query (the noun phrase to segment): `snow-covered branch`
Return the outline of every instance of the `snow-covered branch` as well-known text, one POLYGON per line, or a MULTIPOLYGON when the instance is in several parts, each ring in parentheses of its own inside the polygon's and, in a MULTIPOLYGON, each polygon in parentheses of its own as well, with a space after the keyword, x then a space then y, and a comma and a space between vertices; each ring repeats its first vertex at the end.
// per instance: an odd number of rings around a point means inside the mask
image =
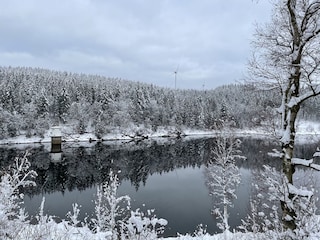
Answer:
POLYGON ((34 181, 32 179, 37 176, 36 172, 29 170, 30 164, 27 158, 28 154, 27 152, 23 157, 19 157, 15 158, 14 164, 7 170, 3 173, 1 173, 0 190, 0 236, 6 236, 13 239, 18 232, 23 230, 25 224, 28 223, 27 219, 27 215, 22 207, 24 195, 19 191, 20 187, 23 187, 35 185, 34 181))
POLYGON ((308 159, 310 160, 297 158, 292 158, 291 163, 293 165, 299 165, 309 167, 315 170, 320 171, 320 166, 319 164, 315 164, 313 163, 314 159, 308 159))
POLYGON ((291 97, 289 102, 287 104, 288 107, 291 108, 295 106, 300 105, 306 100, 312 97, 316 96, 320 94, 320 85, 319 85, 310 90, 303 94, 297 97, 291 97))
POLYGON ((304 189, 300 189, 289 183, 288 184, 288 189, 290 194, 295 194, 293 195, 298 196, 307 197, 309 200, 313 195, 313 191, 308 190, 304 189))

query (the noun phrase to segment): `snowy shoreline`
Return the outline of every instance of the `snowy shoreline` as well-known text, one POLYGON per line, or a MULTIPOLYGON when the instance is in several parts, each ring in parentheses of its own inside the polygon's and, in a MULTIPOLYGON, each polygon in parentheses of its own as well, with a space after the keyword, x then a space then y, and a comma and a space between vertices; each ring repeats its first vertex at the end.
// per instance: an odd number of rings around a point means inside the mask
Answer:
MULTIPOLYGON (((130 136, 130 134, 111 133, 103 136, 100 140, 92 133, 76 134, 72 134, 68 133, 68 129, 64 128, 62 139, 62 143, 68 143, 87 142, 92 143, 97 142, 120 141, 139 141, 143 140, 160 138, 173 139, 183 137, 208 137, 215 136, 220 132, 213 130, 202 130, 186 129, 181 132, 181 134, 177 134, 171 131, 166 131, 164 130, 152 133, 148 132, 141 136, 130 136)), ((297 132, 297 142, 314 141, 320 141, 320 124, 312 122, 305 122, 300 124, 299 124, 297 132)), ((29 144, 42 144, 51 143, 50 131, 48 130, 44 137, 26 137, 25 135, 21 135, 16 137, 5 139, 0 140, 0 145, 29 144)), ((274 131, 269 131, 265 129, 261 128, 257 128, 253 129, 234 129, 230 130, 230 134, 232 134, 238 137, 259 137, 276 138, 274 131)))

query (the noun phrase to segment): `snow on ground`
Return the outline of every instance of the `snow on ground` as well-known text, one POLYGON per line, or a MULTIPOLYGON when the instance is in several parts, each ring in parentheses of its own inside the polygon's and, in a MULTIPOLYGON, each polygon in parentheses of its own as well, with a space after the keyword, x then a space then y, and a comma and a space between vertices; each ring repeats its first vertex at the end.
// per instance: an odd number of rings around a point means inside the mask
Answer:
MULTIPOLYGON (((130 140, 140 138, 134 135, 137 131, 143 132, 143 137, 151 138, 168 137, 177 137, 177 130, 173 127, 159 128, 156 132, 152 132, 142 127, 138 127, 134 129, 130 128, 124 134, 124 131, 116 130, 112 133, 107 134, 102 137, 103 141, 120 140, 130 140)), ((297 141, 300 143, 318 140, 320 139, 320 123, 316 122, 303 121, 297 124, 297 141)), ((66 142, 81 142, 98 141, 94 133, 74 134, 72 132, 72 126, 62 126, 61 128, 62 134, 63 132, 62 140, 66 142)), ((51 139, 51 134, 49 129, 43 138, 39 137, 32 137, 28 138, 24 135, 19 136, 7 139, 0 140, 0 145, 7 144, 19 144, 42 143, 50 143, 51 139)), ((258 128, 246 129, 233 129, 229 132, 238 136, 268 136, 266 137, 274 136, 274 131, 262 127, 258 128)), ((217 131, 190 129, 181 129, 182 136, 197 137, 210 137, 216 135, 217 131)))
POLYGON ((308 143, 312 142, 319 141, 320 137, 320 123, 318 122, 309 122, 303 121, 305 122, 298 122, 297 127, 297 138, 296 136, 297 141, 296 142, 300 144, 308 143))
POLYGON ((297 125, 297 134, 312 135, 319 135, 320 133, 320 124, 319 122, 299 121, 297 125))
MULTIPOLYGON (((87 227, 74 227, 63 221, 64 222, 58 223, 51 222, 38 225, 25 225, 19 230, 15 236, 15 240, 21 240, 30 239, 30 235, 31 236, 38 239, 57 239, 80 240, 88 240, 86 239, 95 240, 112 239, 112 232, 104 232, 94 233, 87 227)), ((170 240, 226 240, 224 239, 233 240, 240 240, 273 239, 277 239, 276 237, 272 238, 271 236, 276 234, 269 233, 268 235, 261 233, 239 233, 241 232, 234 233, 228 232, 230 233, 222 233, 213 235, 205 234, 200 234, 197 236, 192 236, 188 235, 175 237, 162 238, 160 237, 157 239, 170 240)), ((146 237, 138 236, 134 239, 151 240, 155 239, 154 237, 150 238, 146 237)))
MULTIPOLYGON (((177 137, 177 130, 173 127, 159 128, 155 133, 142 127, 137 127, 133 129, 129 128, 126 132, 115 129, 113 133, 110 133, 103 136, 103 141, 120 140, 126 140, 139 139, 139 137, 134 134, 139 131, 143 133, 143 137, 151 138, 168 137, 177 137)), ((297 141, 300 143, 312 141, 318 141, 320 138, 320 123, 316 122, 303 121, 297 124, 297 141)), ((51 143, 51 134, 49 129, 43 137, 32 137, 28 138, 24 135, 19 136, 7 139, 0 140, 0 145, 7 144, 19 144, 42 143, 51 143)), ((62 140, 66 142, 80 142, 99 141, 94 134, 95 133, 73 134, 71 126, 61 126, 61 132, 63 133, 62 140)), ((262 127, 258 128, 246 129, 233 129, 229 132, 238 136, 268 136, 266 137, 274 136, 274 131, 262 127)), ((190 129, 181 129, 182 136, 197 137, 210 137, 216 135, 217 131, 190 129)))
POLYGON ((196 236, 194 237, 190 236, 186 236, 164 238, 167 240, 227 240, 248 240, 267 239, 271 239, 266 236, 263 235, 265 234, 257 233, 256 234, 250 233, 241 233, 237 232, 239 233, 228 233, 227 235, 223 233, 212 235, 207 234, 202 236, 196 236))
MULTIPOLYGON (((65 222, 56 224, 54 223, 48 223, 40 226, 36 225, 29 225, 29 227, 24 227, 15 237, 16 240, 23 240, 28 239, 32 236, 43 239, 57 239, 80 240, 86 240, 88 239, 95 240, 112 239, 111 232, 107 232, 93 233, 86 227, 74 227, 69 225, 65 222)), ((243 233, 239 232, 233 233, 222 233, 213 235, 205 234, 200 234, 196 236, 185 235, 183 236, 163 238, 159 237, 157 239, 168 240, 234 240, 277 240, 282 234, 269 231, 270 232, 264 233, 243 233)), ((150 240, 155 239, 154 237, 147 237, 137 236, 133 239, 150 240)), ((319 239, 319 234, 314 234, 305 239, 311 240, 315 240, 319 239)))

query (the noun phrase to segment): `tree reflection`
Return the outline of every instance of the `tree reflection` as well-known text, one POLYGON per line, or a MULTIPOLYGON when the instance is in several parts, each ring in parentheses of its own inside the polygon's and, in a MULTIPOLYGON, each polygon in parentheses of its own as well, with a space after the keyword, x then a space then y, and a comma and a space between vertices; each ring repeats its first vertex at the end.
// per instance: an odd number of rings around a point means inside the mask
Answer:
MULTIPOLYGON (((38 174, 36 181, 37 187, 27 190, 27 193, 31 195, 42 193, 51 193, 57 191, 63 192, 67 190, 71 191, 75 189, 82 190, 103 182, 107 180, 109 173, 111 169, 116 172, 120 171, 118 174, 120 181, 129 180, 134 187, 138 190, 140 186, 145 185, 149 176, 155 173, 164 173, 172 171, 177 168, 181 168, 192 167, 197 168, 209 162, 211 153, 211 149, 215 141, 212 137, 207 139, 177 140, 170 139, 159 141, 146 140, 138 143, 132 142, 118 142, 98 143, 89 147, 84 146, 76 147, 69 144, 63 144, 62 162, 50 162, 50 151, 43 145, 39 145, 29 149, 31 166, 38 174)), ((271 140, 250 138, 242 138, 241 150, 243 155, 247 157, 247 161, 239 161, 236 163, 239 168, 256 169, 261 169, 262 164, 267 164, 276 167, 280 165, 278 159, 270 157, 267 153, 278 146, 271 140)), ((4 147, 0 149, 0 168, 4 168, 12 162, 14 157, 23 155, 25 149, 19 149, 4 147)), ((296 148, 297 155, 302 151, 304 155, 310 146, 310 152, 314 152, 313 146, 309 145, 296 148)))

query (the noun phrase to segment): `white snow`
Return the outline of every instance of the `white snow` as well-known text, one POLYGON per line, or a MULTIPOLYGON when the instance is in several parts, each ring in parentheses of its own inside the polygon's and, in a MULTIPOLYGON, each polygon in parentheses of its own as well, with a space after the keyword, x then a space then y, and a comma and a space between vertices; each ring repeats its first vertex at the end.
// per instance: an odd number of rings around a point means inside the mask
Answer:
POLYGON ((313 156, 314 157, 320 157, 320 151, 318 151, 314 153, 313 156))
MULTIPOLYGON (((135 129, 128 129, 125 131, 121 131, 116 129, 111 133, 104 135, 102 139, 103 141, 118 140, 132 140, 133 132, 138 129, 143 132, 144 136, 149 138, 170 137, 177 137, 177 131, 175 127, 166 127, 160 128, 155 132, 153 132, 140 126, 135 129)), ((297 124, 297 142, 303 142, 316 141, 320 139, 320 123, 316 122, 302 121, 297 124)), ((72 126, 63 125, 61 126, 62 137, 62 141, 69 142, 77 142, 100 141, 96 137, 93 132, 90 132, 82 134, 74 134, 72 131, 72 126)), ((49 130, 45 133, 43 138, 35 136, 29 138, 22 134, 22 135, 16 137, 0 140, 0 145, 9 144, 51 143, 51 131, 49 130)), ((269 129, 262 127, 257 128, 245 129, 230 129, 230 133, 239 137, 244 136, 259 136, 274 137, 275 133, 269 129)), ((181 136, 209 137, 214 136, 220 131, 208 130, 188 129, 181 129, 181 136)), ((288 140, 288 135, 286 134, 283 140, 288 140)))
POLYGON ((291 163, 295 165, 298 165, 309 166, 313 163, 313 159, 308 160, 304 159, 296 158, 292 158, 292 159, 291 163))
MULTIPOLYGON (((73 227, 64 222, 56 224, 54 223, 46 224, 40 227, 37 225, 31 225, 27 227, 22 229, 16 237, 15 240, 21 240, 30 239, 29 236, 37 236, 41 239, 57 239, 80 240, 85 240, 89 239, 92 240, 96 240, 111 239, 111 232, 105 232, 93 233, 86 227, 73 227), (41 237, 41 234, 45 231, 46 238, 41 237)), ((195 236, 195 237, 188 235, 176 237, 160 238, 157 239, 176 240, 225 240, 225 236, 224 232, 219 234, 213 235, 206 234, 201 236, 195 236)), ((235 233, 227 233, 227 239, 232 240, 248 240, 265 239, 269 239, 267 235, 262 233, 242 233, 239 232, 235 233)), ((138 239, 150 240, 158 238, 140 238, 138 239)))
POLYGON ((320 166, 319 164, 315 164, 313 163, 313 159, 307 160, 306 159, 292 158, 291 164, 292 163, 294 165, 300 165, 310 167, 316 170, 320 171, 320 166))
POLYGON ((313 192, 305 189, 300 189, 289 183, 288 185, 289 193, 299 196, 309 197, 307 198, 309 198, 313 196, 313 192))
POLYGON ((276 157, 280 158, 281 157, 283 153, 282 153, 276 149, 272 149, 272 152, 268 152, 267 154, 269 155, 267 156, 276 157))
POLYGON ((291 98, 288 104, 286 105, 290 108, 291 108, 296 105, 303 103, 301 102, 303 101, 311 96, 314 96, 316 92, 320 93, 320 89, 318 85, 315 89, 315 91, 308 91, 302 95, 298 97, 291 97, 291 98))
POLYGON ((310 167, 316 170, 320 171, 320 165, 316 164, 312 164, 314 163, 310 164, 310 167))
POLYGON ((288 126, 284 132, 283 131, 282 138, 281 137, 280 141, 285 144, 289 144, 290 142, 290 132, 291 134, 290 129, 288 126))

